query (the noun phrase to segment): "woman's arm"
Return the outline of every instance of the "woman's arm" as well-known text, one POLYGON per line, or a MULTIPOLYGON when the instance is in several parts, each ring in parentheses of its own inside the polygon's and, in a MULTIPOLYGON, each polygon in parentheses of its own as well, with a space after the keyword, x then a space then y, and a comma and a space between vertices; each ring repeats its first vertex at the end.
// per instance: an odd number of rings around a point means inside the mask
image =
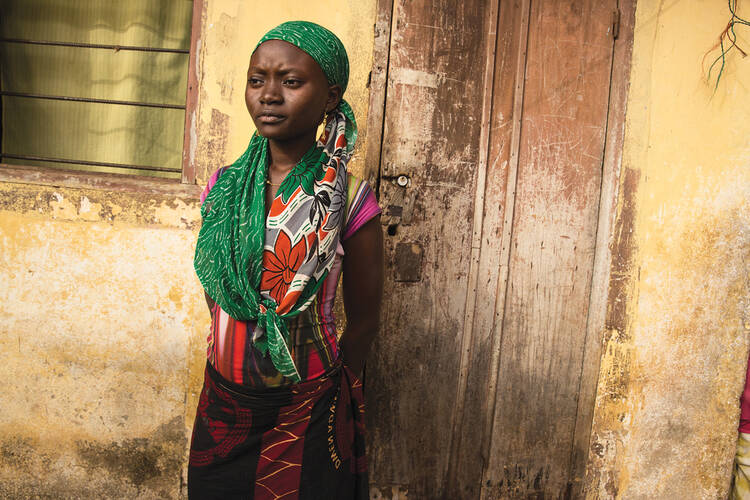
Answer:
POLYGON ((213 309, 215 305, 215 301, 211 298, 205 290, 204 289, 204 294, 207 305, 211 314, 213 314, 213 309))
POLYGON ((379 215, 367 222, 350 237, 342 242, 345 253, 343 263, 343 290, 344 306, 347 318, 347 325, 340 341, 340 347, 345 364, 359 376, 361 376, 370 346, 378 330, 383 286, 383 239, 379 215))

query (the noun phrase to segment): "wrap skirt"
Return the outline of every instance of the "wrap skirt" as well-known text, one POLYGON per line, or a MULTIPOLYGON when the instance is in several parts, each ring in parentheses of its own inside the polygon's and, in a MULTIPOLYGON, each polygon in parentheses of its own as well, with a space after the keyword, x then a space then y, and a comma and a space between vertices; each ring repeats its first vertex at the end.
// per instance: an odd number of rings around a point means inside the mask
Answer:
POLYGON ((323 377, 286 387, 256 389, 236 384, 223 378, 211 365, 207 364, 192 436, 188 472, 188 495, 191 500, 215 499, 360 500, 369 498, 365 449, 364 405, 362 382, 347 368, 340 364, 323 377))

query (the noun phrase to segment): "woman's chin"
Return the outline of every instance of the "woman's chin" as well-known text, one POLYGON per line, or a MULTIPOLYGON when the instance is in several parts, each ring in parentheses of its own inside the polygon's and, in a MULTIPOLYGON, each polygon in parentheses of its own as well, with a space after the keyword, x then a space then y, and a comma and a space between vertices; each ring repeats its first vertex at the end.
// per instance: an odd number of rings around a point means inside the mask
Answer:
POLYGON ((308 146, 316 142, 316 131, 312 133, 298 134, 293 134, 285 133, 283 130, 275 129, 268 127, 258 127, 257 131, 260 136, 278 144, 283 144, 291 146, 301 143, 309 143, 308 146))

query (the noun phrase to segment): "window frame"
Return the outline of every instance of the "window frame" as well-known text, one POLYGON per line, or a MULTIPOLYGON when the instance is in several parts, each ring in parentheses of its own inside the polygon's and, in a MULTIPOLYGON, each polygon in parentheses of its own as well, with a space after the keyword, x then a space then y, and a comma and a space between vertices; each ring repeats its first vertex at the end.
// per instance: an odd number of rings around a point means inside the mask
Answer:
POLYGON ((205 4, 203 0, 193 0, 190 35, 190 46, 188 58, 188 71, 185 106, 185 112, 180 179, 169 179, 130 174, 95 172, 18 164, 11 164, 0 162, 0 182, 14 182, 119 191, 146 191, 167 194, 187 194, 196 196, 200 192, 196 184, 196 171, 195 152, 197 144, 197 107, 199 84, 197 66, 199 58, 197 53, 202 32, 202 22, 205 4))

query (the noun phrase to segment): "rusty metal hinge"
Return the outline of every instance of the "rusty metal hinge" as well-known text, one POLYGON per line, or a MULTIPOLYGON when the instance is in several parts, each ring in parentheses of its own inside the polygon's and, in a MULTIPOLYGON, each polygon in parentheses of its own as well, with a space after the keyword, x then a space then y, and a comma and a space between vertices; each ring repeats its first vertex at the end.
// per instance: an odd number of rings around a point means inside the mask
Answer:
POLYGON ((612 14, 612 24, 611 26, 613 38, 615 41, 619 35, 620 24, 620 20, 621 14, 620 9, 615 9, 612 14))

